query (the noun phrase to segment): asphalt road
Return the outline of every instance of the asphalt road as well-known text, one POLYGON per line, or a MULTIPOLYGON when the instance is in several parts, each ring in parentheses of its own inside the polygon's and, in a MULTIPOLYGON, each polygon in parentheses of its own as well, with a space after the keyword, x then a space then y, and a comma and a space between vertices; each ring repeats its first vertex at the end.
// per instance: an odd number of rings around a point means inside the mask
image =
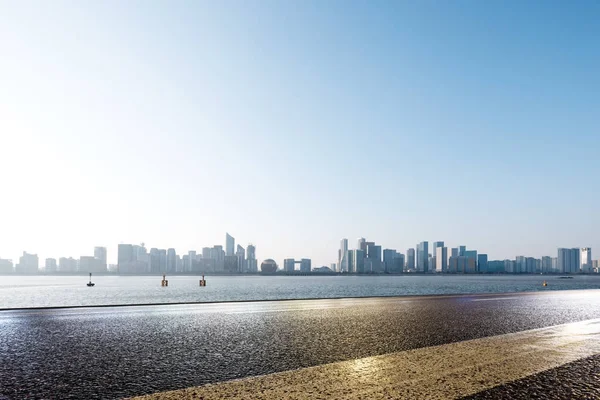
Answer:
POLYGON ((26 310, 0 312, 0 398, 116 398, 157 392, 341 361, 585 320, 600 317, 600 290, 492 295, 258 302, 221 304, 26 310))

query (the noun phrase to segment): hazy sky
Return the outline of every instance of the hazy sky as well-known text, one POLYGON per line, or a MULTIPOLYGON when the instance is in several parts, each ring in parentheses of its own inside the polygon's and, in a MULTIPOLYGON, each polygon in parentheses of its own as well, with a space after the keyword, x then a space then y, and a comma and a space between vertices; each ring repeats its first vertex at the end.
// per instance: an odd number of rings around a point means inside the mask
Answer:
POLYGON ((92 255, 95 244, 109 247, 109 262, 116 261, 116 244, 145 242, 148 247, 175 247, 179 253, 223 243, 226 230, 242 244, 256 243, 258 258, 311 257, 314 266, 336 262, 340 238, 348 237, 352 248, 360 236, 403 252, 423 240, 445 240, 448 246, 463 244, 497 258, 556 255, 556 247, 591 246, 600 251, 600 1, 329 1, 71 1, 0 1, 0 257, 17 259, 23 249, 44 257, 92 255))

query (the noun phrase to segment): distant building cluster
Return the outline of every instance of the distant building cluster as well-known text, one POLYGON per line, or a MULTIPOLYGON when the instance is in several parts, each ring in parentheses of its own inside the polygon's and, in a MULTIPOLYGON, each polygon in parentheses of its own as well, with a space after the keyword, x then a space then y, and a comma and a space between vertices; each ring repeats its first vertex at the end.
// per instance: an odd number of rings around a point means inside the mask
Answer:
POLYGON ((0 258, 0 274, 10 274, 114 272, 119 274, 208 273, 275 273, 279 271, 286 274, 323 273, 361 274, 406 273, 458 273, 463 274, 486 273, 504 273, 519 274, 552 273, 568 274, 600 272, 598 260, 592 260, 592 248, 558 248, 557 257, 546 256, 539 258, 518 256, 513 260, 488 260, 488 256, 463 245, 450 248, 442 241, 418 243, 415 248, 406 249, 406 255, 394 249, 382 249, 381 245, 359 237, 355 249, 349 248, 348 239, 341 240, 336 263, 313 269, 311 259, 305 258, 298 259, 290 258, 283 259, 282 271, 273 259, 265 259, 259 269, 256 256, 256 247, 251 243, 245 248, 235 243, 235 238, 226 232, 224 249, 222 245, 206 246, 199 252, 192 250, 183 255, 177 254, 174 248, 164 249, 152 248, 148 251, 144 244, 118 244, 117 265, 107 265, 107 247, 95 247, 93 256, 82 256, 78 259, 62 257, 58 259, 47 258, 41 268, 38 255, 24 252, 15 266, 12 260, 0 258))
POLYGON ((164 249, 152 248, 148 251, 144 245, 118 244, 118 273, 123 274, 175 273, 258 273, 255 245, 249 244, 246 249, 239 245, 235 248, 235 239, 227 233, 225 243, 225 250, 221 244, 210 247, 204 247, 201 252, 191 250, 182 255, 177 254, 174 248, 164 249))
POLYGON ((415 248, 409 248, 405 255, 394 249, 383 249, 374 242, 370 242, 363 238, 359 238, 355 249, 348 249, 348 239, 343 238, 338 251, 337 263, 332 263, 329 269, 335 272, 354 274, 371 273, 523 273, 560 273, 564 274, 577 273, 599 273, 599 260, 592 260, 591 248, 559 248, 557 257, 544 256, 540 259, 522 256, 518 256, 513 260, 488 260, 488 256, 461 245, 452 248, 446 247, 443 241, 432 242, 430 252, 430 243, 426 241, 418 243, 415 248))
POLYGON ((105 247, 95 247, 93 256, 82 256, 78 259, 61 257, 58 261, 54 258, 46 258, 42 269, 40 266, 40 261, 38 255, 24 252, 15 266, 11 260, 0 258, 0 274, 16 273, 20 274, 55 273, 100 272, 107 272, 108 268, 107 263, 107 251, 105 247))

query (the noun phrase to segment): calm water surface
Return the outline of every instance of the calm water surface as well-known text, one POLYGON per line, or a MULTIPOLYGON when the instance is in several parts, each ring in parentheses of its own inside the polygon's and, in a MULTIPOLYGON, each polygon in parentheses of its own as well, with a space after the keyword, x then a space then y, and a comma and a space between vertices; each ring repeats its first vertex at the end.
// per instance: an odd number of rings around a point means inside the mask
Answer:
POLYGON ((168 288, 161 288, 160 283, 161 277, 144 277, 94 276, 95 287, 87 288, 87 276, 2 276, 0 280, 0 308, 128 304, 257 300, 384 296, 512 292, 549 290, 600 289, 600 276, 577 276, 573 279, 559 279, 554 276, 323 276, 207 276, 207 287, 198 287, 198 277, 170 276, 168 288), (548 287, 541 287, 544 279, 548 282, 548 287))

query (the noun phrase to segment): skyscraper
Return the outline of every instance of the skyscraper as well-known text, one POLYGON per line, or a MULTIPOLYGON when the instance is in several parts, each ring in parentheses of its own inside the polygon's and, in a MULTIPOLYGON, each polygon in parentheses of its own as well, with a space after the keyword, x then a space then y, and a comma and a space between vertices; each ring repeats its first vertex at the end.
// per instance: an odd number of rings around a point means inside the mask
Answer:
POLYGON ((57 270, 57 262, 55 258, 46 258, 45 263, 45 267, 44 269, 46 273, 50 273, 58 271, 57 270))
POLYGON ((466 248, 467 247, 463 245, 459 245, 461 246, 458 246, 457 251, 458 249, 458 256, 465 256, 466 248))
POLYGON ((294 272, 295 270, 295 259, 284 259, 284 271, 287 272, 294 272))
POLYGON ((444 242, 442 241, 436 241, 438 242, 433 242, 432 247, 432 251, 431 253, 433 257, 436 257, 437 253, 436 249, 439 247, 444 247, 444 242))
POLYGON ((107 251, 106 247, 95 247, 94 250, 94 256, 98 261, 99 259, 99 266, 104 270, 108 269, 107 268, 107 251))
POLYGON ((355 249, 357 250, 353 250, 353 255, 352 259, 353 265, 352 269, 353 273, 364 273, 365 265, 365 251, 360 249, 355 249))
POLYGON ((413 248, 409 248, 408 250, 407 248, 406 261, 406 269, 409 270, 414 270, 415 268, 415 249, 413 248))
POLYGON ((488 272, 488 258, 487 254, 478 254, 477 259, 477 267, 479 272, 484 272, 482 273, 488 272))
POLYGON ((364 238, 359 238, 357 242, 357 249, 364 250, 362 251, 366 252, 366 239, 364 238))
POLYGON ((448 263, 448 248, 443 246, 437 246, 436 249, 435 261, 436 259, 435 271, 439 273, 446 272, 447 272, 448 266, 447 261, 448 263))
POLYGON ((39 259, 37 254, 31 254, 24 251, 22 256, 21 256, 18 264, 16 265, 15 270, 16 273, 25 274, 33 274, 38 272, 39 266, 39 259))
POLYGON ((592 255, 591 248, 581 248, 581 264, 580 268, 582 272, 587 273, 593 272, 592 271, 593 266, 592 263, 592 255))
POLYGON ((343 239, 341 240, 340 245, 339 257, 338 261, 339 271, 342 272, 347 272, 348 268, 347 258, 348 244, 348 239, 343 239))
POLYGON ((118 244, 118 271, 123 273, 130 272, 134 272, 129 270, 129 265, 134 259, 133 245, 129 244, 118 244))
POLYGON ((300 266, 300 270, 301 272, 310 273, 311 271, 311 259, 301 259, 300 266))
POLYGON ((428 241, 423 241, 417 245, 416 260, 416 267, 417 271, 422 272, 427 272, 428 270, 429 255, 428 248, 428 241))
POLYGON ((241 246, 238 243, 237 247, 236 254, 238 260, 238 264, 237 269, 239 273, 242 273, 247 272, 247 266, 246 262, 245 249, 241 246))
POLYGON ((248 244, 247 249, 247 260, 248 270, 250 273, 254 273, 258 272, 258 269, 256 257, 256 248, 253 244, 248 244))
POLYGON ((557 264, 557 268, 560 273, 575 273, 579 272, 580 264, 580 248, 567 249, 569 248, 559 248, 558 251, 557 264))
POLYGON ((394 268, 394 259, 397 253, 396 250, 392 249, 384 249, 383 252, 383 258, 384 270, 387 274, 393 272, 394 268))
POLYGON ((235 251, 235 240, 230 234, 226 233, 226 255, 229 256, 233 256, 235 251))
POLYGON ((180 272, 182 271, 177 271, 177 256, 176 252, 174 248, 169 248, 167 251, 167 261, 166 272, 169 273, 180 272))

